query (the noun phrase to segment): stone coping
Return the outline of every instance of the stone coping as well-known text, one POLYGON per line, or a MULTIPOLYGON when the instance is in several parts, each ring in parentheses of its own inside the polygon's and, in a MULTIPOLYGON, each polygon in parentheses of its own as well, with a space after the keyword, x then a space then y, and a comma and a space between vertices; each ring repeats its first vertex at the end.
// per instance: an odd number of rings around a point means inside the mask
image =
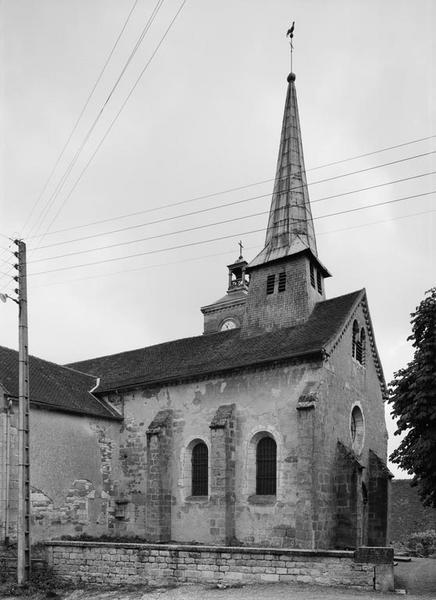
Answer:
POLYGON ((339 550, 305 549, 263 547, 213 546, 181 544, 157 544, 149 543, 107 542, 72 540, 51 540, 42 543, 47 546, 76 547, 95 547, 120 548, 135 549, 139 550, 143 549, 167 551, 227 553, 233 554, 238 553, 286 555, 308 557, 354 558, 355 551, 339 550))

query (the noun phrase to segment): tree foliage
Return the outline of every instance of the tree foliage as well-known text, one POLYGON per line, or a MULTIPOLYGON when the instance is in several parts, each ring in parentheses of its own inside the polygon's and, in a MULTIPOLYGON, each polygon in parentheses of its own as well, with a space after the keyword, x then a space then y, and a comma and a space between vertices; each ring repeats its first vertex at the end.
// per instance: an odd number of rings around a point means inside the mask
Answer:
POLYGON ((413 360, 404 368, 394 374, 394 379, 389 385, 390 396, 389 400, 393 408, 392 415, 398 419, 395 435, 406 434, 400 445, 391 455, 391 460, 413 476, 412 485, 417 485, 421 499, 425 505, 436 507, 436 287, 428 291, 424 299, 411 316, 412 333, 409 337, 415 350, 413 360))

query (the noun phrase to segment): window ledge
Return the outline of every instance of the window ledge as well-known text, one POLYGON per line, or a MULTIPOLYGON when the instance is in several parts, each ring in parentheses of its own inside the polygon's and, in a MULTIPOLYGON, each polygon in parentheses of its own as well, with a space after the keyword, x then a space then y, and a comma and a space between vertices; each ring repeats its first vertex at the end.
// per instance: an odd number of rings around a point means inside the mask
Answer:
POLYGON ((277 496, 275 495, 257 495, 255 494, 248 497, 248 503, 250 504, 264 506, 271 506, 276 504, 277 500, 277 496))
POLYGON ((192 496, 187 496, 185 499, 186 502, 197 503, 203 503, 209 501, 209 496, 194 496, 190 495, 192 496))
POLYGON ((365 369, 366 366, 365 363, 362 363, 356 359, 356 358, 352 356, 353 363, 359 367, 363 369, 365 369))

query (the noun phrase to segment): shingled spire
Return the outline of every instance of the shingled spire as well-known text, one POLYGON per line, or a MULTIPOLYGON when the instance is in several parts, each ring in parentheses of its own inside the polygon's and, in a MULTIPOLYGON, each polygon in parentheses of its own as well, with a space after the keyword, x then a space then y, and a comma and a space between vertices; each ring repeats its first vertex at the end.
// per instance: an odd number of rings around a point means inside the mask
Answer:
POLYGON ((250 268, 309 249, 317 257, 317 248, 307 185, 300 126, 295 83, 295 74, 291 73, 287 79, 288 85, 274 188, 272 199, 264 248, 250 264, 250 268))
POLYGON ((296 325, 306 321, 317 303, 325 299, 324 279, 331 275, 318 259, 316 243, 306 178, 295 85, 295 75, 291 72, 287 79, 288 87, 284 113, 276 176, 269 217, 264 248, 245 269, 250 278, 241 331, 242 336, 250 336, 280 328, 296 325))

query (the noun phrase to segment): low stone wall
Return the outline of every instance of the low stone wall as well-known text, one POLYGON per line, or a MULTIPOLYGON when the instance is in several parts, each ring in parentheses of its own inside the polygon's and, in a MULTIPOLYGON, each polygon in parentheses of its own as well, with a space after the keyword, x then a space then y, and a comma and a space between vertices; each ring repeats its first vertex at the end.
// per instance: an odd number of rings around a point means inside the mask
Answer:
POLYGON ((367 589, 393 590, 393 550, 389 548, 363 548, 356 551, 329 551, 259 548, 116 543, 57 541, 47 543, 47 560, 57 576, 75 582, 119 584, 128 583, 156 585, 170 583, 226 583, 299 582, 335 586, 348 586, 367 589))

